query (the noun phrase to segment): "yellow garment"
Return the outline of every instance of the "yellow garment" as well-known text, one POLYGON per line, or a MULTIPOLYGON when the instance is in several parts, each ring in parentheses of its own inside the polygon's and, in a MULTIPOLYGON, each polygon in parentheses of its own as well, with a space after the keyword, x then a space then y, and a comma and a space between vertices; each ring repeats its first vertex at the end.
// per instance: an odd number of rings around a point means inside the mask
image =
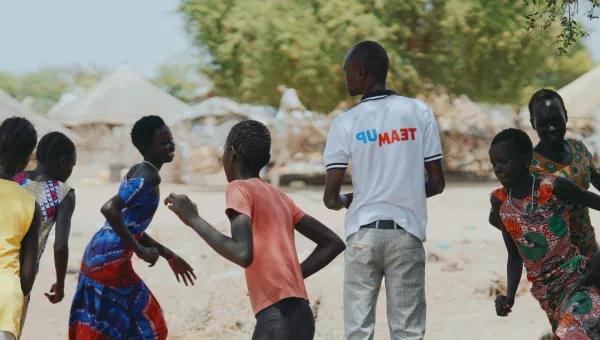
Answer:
POLYGON ((35 197, 22 188, 15 182, 0 179, 0 302, 0 331, 10 332, 17 338, 20 333, 20 321, 23 305, 23 293, 21 287, 19 253, 22 241, 31 226, 35 210, 35 197))

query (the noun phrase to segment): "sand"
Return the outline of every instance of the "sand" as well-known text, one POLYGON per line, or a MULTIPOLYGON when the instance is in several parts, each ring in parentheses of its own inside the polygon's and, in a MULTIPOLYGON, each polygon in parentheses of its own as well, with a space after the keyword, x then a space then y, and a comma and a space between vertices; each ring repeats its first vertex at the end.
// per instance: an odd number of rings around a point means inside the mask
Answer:
MULTIPOLYGON (((506 254, 500 233, 487 224, 489 205, 488 195, 495 185, 450 185, 443 194, 428 201, 429 218, 428 237, 425 247, 429 257, 426 272, 426 282, 428 309, 426 339, 537 339, 548 326, 548 321, 535 300, 527 293, 518 298, 510 316, 503 319, 495 315, 493 298, 486 292, 498 276, 504 277, 506 254)), ((149 268, 140 260, 134 259, 135 268, 162 305, 170 332, 169 339, 250 339, 255 322, 251 310, 242 269, 215 254, 213 250, 189 228, 184 225, 165 207, 161 205, 149 230, 152 236, 186 259, 195 269, 198 279, 195 286, 189 287, 177 282, 166 261, 160 260, 154 268, 149 268)), ((70 244, 71 249, 65 299, 57 305, 51 305, 43 295, 55 280, 51 243, 46 249, 32 294, 30 310, 23 334, 22 340, 44 340, 67 339, 70 306, 77 280, 77 272, 83 252, 89 240, 103 222, 100 206, 117 192, 118 183, 92 184, 82 180, 85 174, 81 169, 73 184, 77 189, 77 205, 73 220, 70 244)), ((315 339, 343 339, 342 293, 343 287, 343 255, 340 255, 332 264, 306 281, 311 304, 317 315, 315 339)), ((224 212, 225 198, 222 178, 212 183, 222 183, 209 188, 163 184, 160 191, 163 197, 171 192, 186 193, 197 203, 202 216, 225 233, 229 234, 229 227, 224 212)), ((298 205, 342 236, 344 212, 328 211, 321 202, 322 188, 306 188, 286 190, 298 205)), ((377 309, 376 339, 389 339, 386 316, 385 287, 382 288, 377 309)), ((301 260, 308 256, 315 245, 297 233, 297 247, 301 260)), ((600 215, 594 211, 591 219, 596 220, 600 215)))

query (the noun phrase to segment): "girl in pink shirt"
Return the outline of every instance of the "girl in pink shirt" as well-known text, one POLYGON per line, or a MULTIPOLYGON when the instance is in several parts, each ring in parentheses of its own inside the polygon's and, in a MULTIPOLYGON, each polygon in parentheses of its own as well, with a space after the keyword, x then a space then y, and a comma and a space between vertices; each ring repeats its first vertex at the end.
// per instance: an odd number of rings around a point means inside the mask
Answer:
POLYGON ((232 237, 224 236, 198 215, 197 206, 184 195, 171 194, 165 201, 184 223, 193 228, 214 250, 227 259, 245 268, 246 279, 251 305, 258 322, 252 340, 308 340, 314 338, 314 318, 308 302, 304 279, 322 269, 345 249, 345 244, 335 233, 297 207, 289 197, 259 178, 259 172, 270 160, 271 136, 266 126, 256 121, 248 120, 236 124, 229 133, 225 146, 223 161, 224 170, 229 183, 226 192, 226 213, 230 220, 232 237), (294 229, 318 245, 305 261, 299 263, 294 238, 294 229))

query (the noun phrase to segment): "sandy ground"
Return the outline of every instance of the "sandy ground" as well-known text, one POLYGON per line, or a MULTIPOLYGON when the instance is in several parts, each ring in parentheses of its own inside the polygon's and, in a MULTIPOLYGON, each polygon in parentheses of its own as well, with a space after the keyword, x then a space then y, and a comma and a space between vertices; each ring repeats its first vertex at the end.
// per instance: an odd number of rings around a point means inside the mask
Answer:
MULTIPOLYGON (((442 195, 429 200, 428 205, 430 219, 428 228, 427 253, 436 255, 440 260, 429 260, 427 264, 427 288, 428 314, 426 339, 537 339, 548 324, 544 314, 535 301, 528 293, 518 298, 512 315, 507 318, 495 317, 493 298, 486 296, 485 290, 492 285, 491 280, 505 273, 506 252, 499 232, 486 224, 489 207, 488 194, 495 186, 491 185, 451 185, 442 195)), ((162 305, 170 331, 169 339, 249 339, 255 323, 248 298, 242 270, 214 253, 193 231, 185 226, 165 206, 160 206, 150 229, 151 235, 183 257, 195 268, 198 278, 195 286, 187 287, 176 281, 166 261, 162 260, 152 269, 136 258, 134 266, 162 305)), ((49 244, 43 257, 39 274, 33 290, 30 310, 22 337, 23 340, 66 339, 70 306, 76 284, 77 272, 84 248, 103 221, 99 207, 117 191, 118 183, 92 184, 79 180, 73 184, 77 189, 77 206, 73 222, 70 244, 71 250, 65 300, 57 305, 50 304, 43 295, 55 281, 52 248, 49 244)), ((343 285, 343 256, 339 256, 330 266, 308 279, 306 283, 312 306, 317 314, 316 339, 343 339, 342 293, 343 285)), ((198 205, 202 216, 224 232, 229 233, 224 210, 225 204, 224 187, 200 188, 165 184, 161 189, 163 197, 170 192, 188 193, 198 205)), ((321 203, 321 188, 287 190, 300 207, 326 224, 339 235, 343 235, 343 212, 328 211, 321 203)), ((389 339, 385 309, 385 288, 382 287, 377 310, 376 339, 389 339)), ((307 257, 315 245, 298 234, 296 241, 300 259, 307 257)), ((597 219, 599 214, 593 213, 592 219, 597 219)))

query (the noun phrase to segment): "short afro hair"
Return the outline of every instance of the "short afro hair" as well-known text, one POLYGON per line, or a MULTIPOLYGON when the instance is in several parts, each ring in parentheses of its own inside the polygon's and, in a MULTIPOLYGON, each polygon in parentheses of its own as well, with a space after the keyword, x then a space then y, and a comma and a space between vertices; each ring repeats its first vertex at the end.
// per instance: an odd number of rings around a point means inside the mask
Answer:
POLYGON ((382 84, 386 82, 388 70, 389 70, 389 59, 386 50, 378 43, 374 41, 363 41, 353 46, 350 58, 355 60, 365 68, 373 77, 377 83, 382 84))
POLYGON ((534 109, 536 105, 545 100, 558 99, 561 105, 565 115, 565 118, 568 118, 567 114, 567 110, 563 100, 561 96, 557 92, 550 89, 542 89, 534 93, 531 98, 529 102, 528 107, 530 113, 530 117, 532 120, 534 119, 533 114, 534 109))
POLYGON ((270 132, 264 124, 254 120, 246 120, 240 122, 233 126, 227 138, 225 146, 227 149, 232 148, 235 153, 239 156, 242 162, 247 169, 253 171, 259 171, 269 163, 271 156, 270 152, 271 144, 271 139, 270 132))
POLYGON ((495 136, 490 144, 493 145, 503 142, 507 142, 511 143, 514 148, 517 157, 528 155, 532 155, 533 151, 533 145, 531 140, 529 136, 523 130, 513 128, 509 128, 502 131, 495 136))
POLYGON ((148 115, 150 116, 145 116, 138 120, 134 125, 131 132, 131 138, 133 144, 141 153, 143 149, 151 146, 156 135, 156 131, 165 125, 165 123, 161 117, 154 115, 148 115))
POLYGON ((0 126, 0 162, 5 168, 5 170, 15 173, 22 170, 17 168, 22 166, 32 154, 35 148, 37 141, 37 133, 32 123, 24 117, 13 117, 4 120, 0 126))
POLYGON ((41 138, 36 151, 36 160, 41 163, 46 164, 50 164, 66 156, 71 161, 76 150, 75 145, 67 136, 60 132, 50 132, 41 138))

